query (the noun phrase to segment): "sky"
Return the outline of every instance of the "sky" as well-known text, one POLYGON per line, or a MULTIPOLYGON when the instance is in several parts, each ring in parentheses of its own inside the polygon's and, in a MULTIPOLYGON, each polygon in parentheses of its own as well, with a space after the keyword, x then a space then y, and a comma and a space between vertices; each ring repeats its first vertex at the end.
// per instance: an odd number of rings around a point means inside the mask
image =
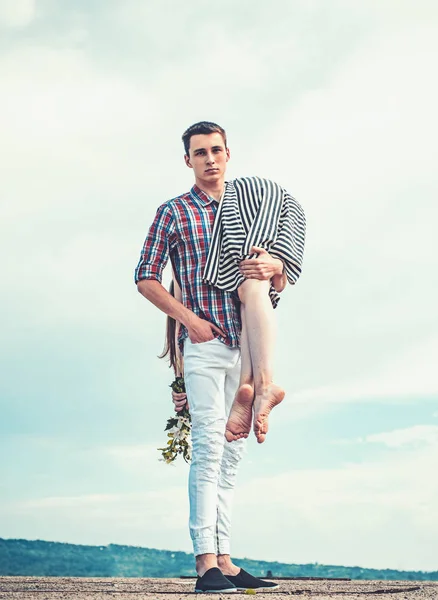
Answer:
POLYGON ((116 1, 0 0, 0 249, 4 260, 1 279, 0 410, 0 536, 99 545, 113 543, 192 552, 188 531, 187 464, 166 465, 158 461, 166 420, 173 414, 168 386, 173 378, 165 362, 157 358, 163 345, 165 317, 136 292, 133 276, 145 235, 159 204, 191 188, 194 174, 184 164, 181 134, 189 125, 205 118, 226 128, 231 155, 227 177, 257 175, 278 181, 301 202, 309 221, 302 278, 295 287, 286 289, 277 310, 276 380, 287 389, 286 399, 272 414, 267 442, 259 446, 251 436, 240 470, 234 507, 232 555, 292 563, 311 563, 437 571, 438 507, 438 278, 437 205, 438 7, 432 0, 273 0, 268 3, 226 0, 208 6, 202 0, 116 1))

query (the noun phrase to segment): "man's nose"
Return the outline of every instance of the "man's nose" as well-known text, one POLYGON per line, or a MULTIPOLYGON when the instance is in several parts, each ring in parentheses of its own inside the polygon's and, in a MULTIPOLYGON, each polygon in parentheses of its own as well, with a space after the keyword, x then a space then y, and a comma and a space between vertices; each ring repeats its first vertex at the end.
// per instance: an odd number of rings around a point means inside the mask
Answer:
POLYGON ((207 163, 209 164, 213 164, 215 162, 214 155, 210 153, 208 154, 207 155, 207 163))

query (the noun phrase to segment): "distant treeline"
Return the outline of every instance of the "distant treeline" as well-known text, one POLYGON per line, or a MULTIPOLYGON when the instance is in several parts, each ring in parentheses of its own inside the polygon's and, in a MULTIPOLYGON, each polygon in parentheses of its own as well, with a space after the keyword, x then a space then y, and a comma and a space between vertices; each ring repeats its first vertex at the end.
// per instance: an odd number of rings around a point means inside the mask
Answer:
MULTIPOLYGON (((193 555, 181 552, 111 544, 107 546, 91 546, 52 542, 0 538, 0 575, 94 577, 164 577, 195 576, 193 555)), ((236 564, 258 576, 266 576, 268 572, 274 577, 345 577, 353 579, 372 580, 421 580, 438 581, 438 572, 384 570, 314 564, 299 565, 244 559, 235 559, 236 564)))

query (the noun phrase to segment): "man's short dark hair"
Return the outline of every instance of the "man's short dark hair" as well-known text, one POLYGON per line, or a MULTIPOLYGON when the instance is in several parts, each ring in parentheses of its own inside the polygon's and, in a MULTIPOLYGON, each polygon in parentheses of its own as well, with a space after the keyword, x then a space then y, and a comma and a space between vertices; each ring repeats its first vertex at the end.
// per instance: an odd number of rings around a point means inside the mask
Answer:
POLYGON ((201 121, 189 127, 184 133, 182 137, 183 142, 186 155, 189 156, 190 140, 193 135, 205 134, 206 135, 213 133, 220 133, 224 141, 225 147, 227 147, 227 143, 226 134, 225 130, 217 124, 212 122, 205 121, 201 121))

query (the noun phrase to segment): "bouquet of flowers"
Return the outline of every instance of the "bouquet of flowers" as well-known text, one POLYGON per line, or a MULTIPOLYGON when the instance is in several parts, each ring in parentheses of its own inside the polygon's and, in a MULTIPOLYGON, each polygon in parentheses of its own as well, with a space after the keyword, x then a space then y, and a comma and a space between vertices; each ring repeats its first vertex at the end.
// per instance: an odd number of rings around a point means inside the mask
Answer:
MULTIPOLYGON (((187 408, 183 408, 181 411, 177 412, 175 417, 168 419, 165 430, 169 439, 166 447, 157 449, 163 454, 161 460, 169 464, 177 458, 178 454, 182 454, 184 459, 188 464, 191 460, 191 454, 192 446, 190 437, 191 429, 191 417, 187 408)), ((183 377, 177 377, 170 386, 174 392, 180 393, 185 392, 185 386, 183 377)))

